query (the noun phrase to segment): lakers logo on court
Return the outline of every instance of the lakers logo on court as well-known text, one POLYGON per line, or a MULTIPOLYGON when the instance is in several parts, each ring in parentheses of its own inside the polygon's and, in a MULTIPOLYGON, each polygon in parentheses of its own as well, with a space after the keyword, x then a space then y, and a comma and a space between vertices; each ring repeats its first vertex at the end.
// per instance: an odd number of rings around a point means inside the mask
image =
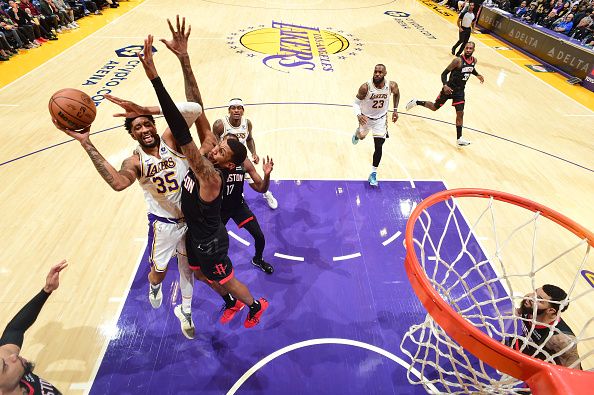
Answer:
POLYGON ((259 58, 264 65, 277 71, 288 72, 300 70, 311 71, 334 72, 333 62, 345 59, 350 56, 355 56, 362 51, 363 43, 351 34, 341 31, 335 32, 328 28, 324 29, 291 23, 272 21, 271 28, 263 25, 249 27, 230 34, 227 38, 227 45, 238 54, 244 54, 252 58, 259 58))
POLYGON ((582 275, 590 286, 594 287, 594 272, 587 270, 582 270, 581 273, 582 275))

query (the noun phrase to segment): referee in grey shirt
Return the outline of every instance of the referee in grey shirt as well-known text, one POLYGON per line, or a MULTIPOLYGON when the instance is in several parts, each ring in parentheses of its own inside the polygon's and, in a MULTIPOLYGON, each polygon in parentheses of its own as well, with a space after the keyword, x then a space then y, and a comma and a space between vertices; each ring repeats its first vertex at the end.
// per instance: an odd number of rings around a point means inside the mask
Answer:
POLYGON ((459 39, 457 43, 452 47, 451 53, 456 56, 460 56, 465 46, 468 42, 470 38, 471 33, 474 28, 476 15, 475 17, 474 11, 474 3, 470 2, 467 9, 462 12, 458 18, 457 23, 459 30, 459 39), (461 47, 456 52, 456 48, 459 46, 461 47))

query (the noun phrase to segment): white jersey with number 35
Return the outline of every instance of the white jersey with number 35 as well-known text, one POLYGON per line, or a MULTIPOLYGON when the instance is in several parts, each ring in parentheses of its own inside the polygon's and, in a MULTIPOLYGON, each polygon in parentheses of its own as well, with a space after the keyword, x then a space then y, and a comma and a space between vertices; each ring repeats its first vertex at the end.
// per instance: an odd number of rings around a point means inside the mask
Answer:
POLYGON ((248 128, 248 122, 247 118, 243 117, 239 126, 237 127, 232 126, 229 120, 229 116, 225 116, 222 121, 223 121, 224 131, 221 137, 231 134, 235 135, 242 144, 247 147, 247 139, 249 131, 248 128))
POLYGON ((141 176, 139 178, 139 182, 143 190, 149 213, 162 217, 176 219, 184 217, 181 210, 181 185, 189 167, 186 157, 172 149, 161 139, 159 149, 160 159, 148 154, 139 146, 135 151, 140 157, 141 176))
POLYGON ((361 113, 371 119, 378 119, 386 115, 389 109, 390 93, 390 81, 386 80, 383 88, 379 89, 375 86, 372 80, 367 82, 368 90, 366 97, 361 103, 361 113))

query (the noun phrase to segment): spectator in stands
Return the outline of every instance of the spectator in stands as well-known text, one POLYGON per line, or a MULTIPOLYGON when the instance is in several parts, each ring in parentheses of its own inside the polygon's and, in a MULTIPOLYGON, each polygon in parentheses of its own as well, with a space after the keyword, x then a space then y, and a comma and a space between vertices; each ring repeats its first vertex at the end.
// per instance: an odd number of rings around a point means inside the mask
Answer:
POLYGON ((519 7, 516 8, 514 12, 514 16, 518 18, 522 18, 528 11, 527 5, 526 1, 522 1, 519 7))
POLYGON ((39 46, 40 44, 34 42, 35 38, 32 28, 25 26, 20 26, 13 21, 10 17, 4 10, 0 8, 0 26, 4 31, 5 34, 10 40, 11 36, 16 43, 18 48, 31 49, 39 46))
POLYGON ((509 0, 499 0, 499 3, 498 8, 504 11, 509 12, 511 11, 511 5, 509 0))
POLYGON ((57 6, 55 1, 53 0, 40 0, 40 6, 44 1, 50 7, 55 14, 59 17, 61 25, 67 30, 73 29, 75 27, 71 24, 70 19, 67 10, 61 8, 57 6))
POLYGON ((10 8, 7 12, 10 17, 17 25, 22 26, 26 26, 30 27, 33 31, 35 40, 36 43, 41 44, 49 40, 49 36, 46 30, 34 23, 27 13, 23 10, 19 8, 15 0, 10 0, 9 3, 10 8))
POLYGON ((551 10, 547 16, 543 18, 540 24, 542 26, 546 28, 551 28, 553 24, 558 18, 555 10, 551 10))
POLYGON ((38 23, 49 33, 54 37, 56 37, 56 33, 59 28, 57 16, 47 16, 43 14, 39 8, 38 8, 28 0, 21 0, 20 4, 20 8, 23 9, 35 22, 35 17, 38 23))
POLYGON ((67 26, 72 29, 80 27, 79 26, 75 21, 73 9, 62 0, 51 0, 55 6, 56 7, 58 8, 59 12, 64 14, 67 25, 67 26))
POLYGON ((592 8, 588 8, 586 3, 582 2, 579 6, 578 8, 578 12, 574 14, 574 23, 578 24, 580 20, 586 16, 591 14, 592 12, 592 8))
POLYGON ((548 3, 544 1, 540 0, 538 4, 534 18, 532 21, 535 23, 540 25, 543 19, 550 11, 550 7, 548 3))
POLYGON ((557 11, 557 15, 560 17, 564 17, 570 13, 570 4, 572 3, 566 2, 564 4, 563 2, 563 7, 561 10, 557 11))
POLYGON ((101 14, 95 2, 88 0, 70 0, 69 2, 71 6, 78 6, 82 7, 85 16, 92 14, 99 15, 101 14))
POLYGON ((556 22, 553 25, 553 30, 560 33, 567 34, 568 34, 573 26, 573 14, 567 14, 566 16, 560 19, 556 22))
POLYGON ((39 0, 39 5, 41 13, 46 17, 56 21, 57 25, 55 29, 59 34, 63 30, 69 30, 65 21, 65 14, 60 14, 58 8, 49 0, 39 0))
POLYGON ((521 18, 523 20, 529 23, 533 23, 535 21, 537 10, 537 3, 538 2, 535 1, 531 2, 529 7, 527 11, 521 18))
POLYGON ((12 56, 18 53, 18 51, 11 46, 3 32, 1 31, 2 29, 0 28, 0 60, 2 61, 6 61, 12 56))
POLYGON ((69 0, 63 0, 64 4, 72 9, 73 13, 73 16, 75 21, 89 14, 90 13, 85 14, 85 10, 83 6, 77 3, 77 1, 69 0))
POLYGON ((561 10, 563 9, 564 5, 563 1, 561 0, 557 0, 556 4, 553 6, 551 10, 554 10, 557 15, 558 15, 561 10))
POLYGON ((591 16, 586 16, 579 21, 570 32, 569 36, 576 39, 581 41, 583 39, 587 37, 590 32, 590 28, 593 20, 591 16))

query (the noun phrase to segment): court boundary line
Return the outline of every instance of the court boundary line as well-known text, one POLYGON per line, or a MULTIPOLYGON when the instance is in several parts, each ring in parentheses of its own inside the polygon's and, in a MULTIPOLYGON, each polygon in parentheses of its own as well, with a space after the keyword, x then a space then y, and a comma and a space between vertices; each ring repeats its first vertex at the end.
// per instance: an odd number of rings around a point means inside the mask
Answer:
MULTIPOLYGON (((550 157, 564 162, 594 173, 594 169, 588 167, 548 152, 508 138, 500 136, 471 127, 464 126, 465 129, 523 147, 550 157)), ((253 106, 278 105, 309 105, 324 106, 345 107, 352 108, 350 104, 331 103, 311 102, 262 102, 258 103, 245 103, 244 107, 253 106)), ((0 163, 0 167, 40 152, 74 141, 76 139, 72 139, 43 148, 0 163)), ((403 115, 415 117, 429 120, 449 125, 455 125, 455 123, 421 115, 413 114, 407 112, 403 113, 399 112, 399 116, 403 115)), ((121 123, 120 125, 114 126, 90 134, 95 135, 121 127, 121 123)), ((205 111, 226 108, 226 105, 212 107, 206 108, 205 111)), ((161 118, 164 116, 154 117, 161 118)), ((552 86, 551 88, 557 91, 552 86)))
MULTIPOLYGON (((131 270, 131 274, 128 283, 127 288, 125 288, 124 295, 118 296, 122 298, 118 311, 114 316, 114 324, 116 327, 118 323, 130 293, 132 285, 141 265, 146 247, 147 242, 147 238, 143 238, 144 242, 139 255, 136 266, 131 270)), ((105 357, 107 350, 112 339, 106 337, 99 355, 96 361, 88 381, 87 380, 88 386, 84 391, 84 395, 89 395, 97 376, 98 372, 105 357)))
MULTIPOLYGON (((385 357, 395 362, 412 373, 420 380, 423 376, 420 372, 398 356, 384 349, 374 345, 350 339, 336 338, 316 338, 292 344, 276 351, 263 358, 245 372, 235 383, 226 394, 231 395, 235 394, 240 388, 250 377, 264 366, 273 360, 282 355, 301 348, 318 345, 322 345, 335 344, 352 346, 372 351, 385 357)), ((433 384, 427 384, 434 394, 440 393, 433 384)))
MULTIPOLYGON (((357 346, 350 343, 360 343, 367 346, 359 346, 361 348, 373 351, 390 359, 397 363, 406 369, 411 371, 417 378, 421 379, 421 373, 401 358, 390 352, 374 345, 349 339, 331 338, 322 338, 318 339, 313 339, 296 344, 306 343, 317 340, 323 340, 327 339, 341 341, 346 343, 333 342, 322 342, 316 344, 343 344, 357 346), (385 354, 390 354, 394 359, 385 354)), ((96 381, 98 372, 105 358, 105 355, 113 339, 106 337, 100 353, 96 361, 88 381, 71 383, 70 390, 84 390, 84 395, 89 395, 96 381)), ((140 268, 145 252, 145 247, 142 247, 136 266, 132 270, 127 288, 122 296, 110 297, 120 299, 119 311, 115 314, 113 323, 116 327, 120 319, 127 300, 130 295, 132 285, 140 268)), ((289 255, 275 252, 273 256, 287 260, 303 262, 305 261, 304 257, 289 255)), ((363 256, 360 252, 348 255, 337 257, 333 257, 333 262, 346 260, 363 256)), ((447 190, 447 186, 444 180, 421 180, 439 183, 447 190)), ((263 360, 280 351, 294 346, 295 344, 276 351, 258 362, 254 366, 261 363, 263 360)), ((142 242, 145 246, 148 239, 139 237, 133 241, 142 242)), ((410 182, 404 178, 399 180, 390 180, 405 183, 410 182)), ((434 394, 440 394, 432 384, 428 384, 435 390, 434 394)), ((293 349, 301 348, 310 345, 317 345, 313 343, 294 348, 293 349)), ((248 379, 257 370, 255 370, 246 377, 244 381, 248 379)), ((337 180, 348 182, 352 180, 342 178, 337 180)), ((395 239, 402 233, 398 231, 393 238, 395 239)), ((242 377, 243 377, 255 367, 251 367, 242 377)), ((319 181, 335 181, 331 179, 319 181)), ((293 181, 299 181, 295 179, 290 179, 293 181)), ((226 394, 234 394, 235 392, 228 393, 226 394)), ((238 386, 235 391, 240 388, 238 386)), ((261 365, 264 366, 267 362, 261 365)))

